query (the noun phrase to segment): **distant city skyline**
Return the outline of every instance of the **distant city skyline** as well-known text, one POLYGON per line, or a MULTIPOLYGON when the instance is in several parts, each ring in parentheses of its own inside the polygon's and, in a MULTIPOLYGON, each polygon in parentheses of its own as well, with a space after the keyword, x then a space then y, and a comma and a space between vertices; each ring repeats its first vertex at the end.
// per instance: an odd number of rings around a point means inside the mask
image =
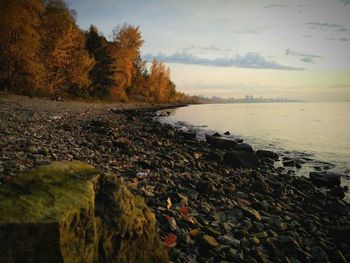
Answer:
POLYGON ((257 96, 272 97, 288 97, 294 99, 317 100, 350 100, 350 2, 346 0, 306 0, 302 1, 256 0, 235 1, 193 0, 189 1, 153 0, 146 1, 136 0, 104 0, 100 1, 84 0, 69 0, 70 7, 77 11, 77 22, 85 30, 93 23, 108 37, 114 27, 125 22, 135 25, 139 25, 145 42, 142 52, 144 58, 149 61, 155 58, 162 60, 170 67, 173 79, 179 90, 192 95, 231 97, 241 97, 248 93, 253 93, 257 96))
POLYGON ((197 96, 206 102, 217 103, 265 103, 270 102, 268 103, 275 102, 302 102, 302 100, 298 100, 290 99, 286 97, 265 98, 261 96, 257 97, 255 97, 252 95, 246 95, 243 97, 231 97, 225 98, 218 96, 207 96, 199 95, 201 96, 197 96))

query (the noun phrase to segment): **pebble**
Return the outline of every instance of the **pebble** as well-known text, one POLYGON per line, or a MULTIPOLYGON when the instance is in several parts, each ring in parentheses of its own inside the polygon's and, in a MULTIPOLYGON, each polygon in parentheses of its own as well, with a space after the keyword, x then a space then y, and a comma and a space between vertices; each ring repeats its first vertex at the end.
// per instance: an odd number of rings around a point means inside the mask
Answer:
POLYGON ((214 237, 213 237, 209 235, 204 235, 203 238, 203 242, 204 240, 205 244, 209 245, 211 247, 215 247, 219 246, 219 244, 214 237))

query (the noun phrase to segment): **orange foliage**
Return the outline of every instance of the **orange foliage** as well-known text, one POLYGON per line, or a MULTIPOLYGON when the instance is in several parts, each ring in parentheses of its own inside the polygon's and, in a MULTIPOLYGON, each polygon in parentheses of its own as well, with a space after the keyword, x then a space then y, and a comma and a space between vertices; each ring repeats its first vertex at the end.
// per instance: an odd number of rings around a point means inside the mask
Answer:
POLYGON ((143 42, 139 27, 126 24, 116 27, 112 33, 113 39, 110 43, 99 33, 97 27, 91 27, 89 32, 82 32, 76 24, 74 11, 70 10, 64 0, 0 0, 0 89, 23 94, 32 94, 70 96, 94 96, 126 102, 132 100, 161 103, 177 102, 189 100, 189 97, 182 93, 176 92, 174 83, 170 79, 170 72, 163 63, 156 60, 153 61, 149 73, 146 66, 147 62, 142 60, 140 52, 143 42))

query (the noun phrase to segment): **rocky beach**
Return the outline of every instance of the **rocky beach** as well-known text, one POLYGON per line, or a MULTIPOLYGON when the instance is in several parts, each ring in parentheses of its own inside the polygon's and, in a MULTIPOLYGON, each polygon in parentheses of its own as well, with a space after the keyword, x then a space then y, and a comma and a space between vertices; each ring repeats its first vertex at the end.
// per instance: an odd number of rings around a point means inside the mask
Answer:
MULTIPOLYGON (((242 141, 228 139, 220 134, 209 134, 205 142, 198 140, 195 133, 180 131, 168 124, 159 123, 156 119, 156 111, 172 106, 163 106, 143 104, 110 104, 54 101, 46 99, 31 99, 26 97, 2 95, 0 99, 0 188, 9 184, 23 172, 29 169, 59 161, 79 161, 92 165, 101 171, 111 174, 122 181, 134 195, 143 197, 147 205, 155 214, 160 238, 172 262, 350 262, 350 205, 343 200, 346 190, 340 186, 340 176, 327 172, 316 172, 309 177, 294 176, 287 169, 273 165, 281 158, 276 153, 262 149, 253 149, 242 141)), ((295 166, 292 160, 283 160, 295 166)))

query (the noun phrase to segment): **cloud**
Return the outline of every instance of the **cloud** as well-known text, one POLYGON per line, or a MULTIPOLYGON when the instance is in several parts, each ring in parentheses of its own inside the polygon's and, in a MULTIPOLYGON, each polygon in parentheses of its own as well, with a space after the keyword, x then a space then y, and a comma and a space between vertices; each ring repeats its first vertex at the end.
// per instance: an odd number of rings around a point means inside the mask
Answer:
POLYGON ((309 22, 304 24, 318 27, 325 27, 336 28, 340 28, 344 26, 337 24, 324 23, 318 22, 309 22))
POLYGON ((337 31, 341 32, 345 32, 349 30, 343 25, 335 24, 335 23, 317 22, 308 22, 303 24, 310 26, 314 29, 337 29, 337 31))
POLYGON ((322 57, 318 55, 310 54, 302 52, 298 52, 290 49, 286 49, 285 54, 285 55, 290 56, 298 56, 312 58, 320 58, 322 57))
POLYGON ((340 38, 327 38, 324 40, 338 41, 345 42, 349 42, 350 40, 350 38, 344 37, 340 38))
POLYGON ((156 59, 162 61, 166 63, 175 63, 186 64, 201 65, 219 67, 232 67, 243 68, 266 69, 294 70, 303 70, 303 68, 300 68, 282 65, 272 60, 268 60, 264 57, 258 54, 259 53, 250 52, 243 56, 239 55, 232 57, 226 57, 211 59, 198 57, 184 51, 182 52, 177 52, 173 54, 169 55, 164 54, 160 53, 158 55, 146 54, 142 57, 149 61, 156 59))
POLYGON ((239 34, 258 34, 259 32, 255 30, 232 30, 231 32, 239 34))
POLYGON ((233 50, 231 49, 226 49, 218 47, 214 45, 208 46, 203 46, 194 45, 184 48, 183 49, 184 52, 193 51, 191 50, 202 51, 207 51, 224 52, 229 52, 233 50))
POLYGON ((262 7, 264 8, 285 8, 288 6, 281 4, 272 4, 268 5, 262 7))
POLYGON ((302 62, 309 63, 313 63, 311 64, 315 63, 314 59, 310 57, 304 57, 300 59, 302 62))
POLYGON ((257 34, 261 32, 272 28, 276 28, 278 26, 259 26, 261 27, 257 27, 253 29, 247 29, 231 30, 231 32, 239 34, 257 34))
POLYGON ((340 1, 344 3, 344 5, 350 4, 350 0, 342 0, 340 1))
POLYGON ((350 41, 350 38, 342 37, 344 38, 339 38, 338 40, 343 42, 347 42, 350 41))

